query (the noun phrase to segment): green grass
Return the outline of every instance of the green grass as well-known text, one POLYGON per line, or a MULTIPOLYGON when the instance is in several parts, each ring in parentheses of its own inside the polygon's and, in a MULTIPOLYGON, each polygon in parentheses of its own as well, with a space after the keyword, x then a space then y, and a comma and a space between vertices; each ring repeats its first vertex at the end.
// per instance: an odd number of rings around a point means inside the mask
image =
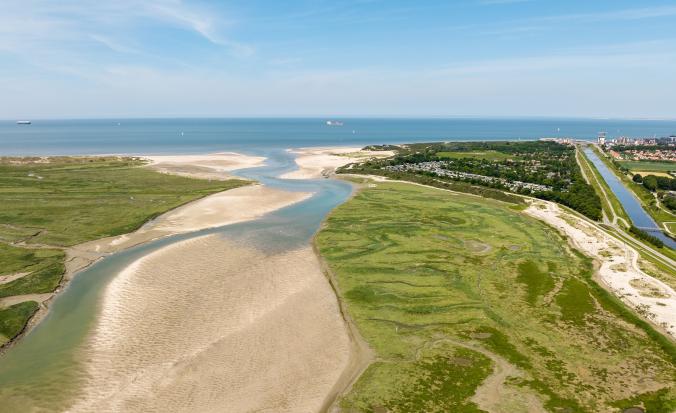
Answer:
POLYGON ((243 185, 244 181, 237 180, 223 181, 206 181, 162 174, 140 167, 138 161, 112 158, 100 160, 85 158, 80 162, 72 162, 73 157, 68 161, 19 165, 0 162, 0 224, 0 240, 11 241, 25 240, 29 243, 39 243, 60 246, 68 246, 98 238, 117 235, 133 231, 149 219, 189 201, 209 194, 243 185))
POLYGON ((676 162, 661 162, 639 161, 618 161, 620 165, 632 171, 649 172, 663 172, 676 171, 676 162))
MULTIPOLYGON (((237 180, 221 181, 207 181, 158 173, 141 167, 144 163, 134 158, 102 157, 54 157, 46 161, 40 158, 0 158, 0 270, 0 276, 24 272, 28 274, 12 281, 0 284, 0 298, 19 295, 52 292, 59 285, 64 273, 64 248, 90 240, 131 232, 153 217, 192 200, 217 192, 245 185, 246 181, 237 180)), ((27 306, 0 308, 0 325, 7 325, 8 333, 0 332, 5 339, 13 337, 11 333, 18 323, 22 327, 33 313, 26 310, 27 306)))
POLYGON ((26 302, 22 302, 0 310, 0 346, 13 338, 22 331, 25 325, 30 318, 37 310, 39 306, 35 301, 28 301, 26 302))
POLYGON ((379 183, 366 189, 331 213, 315 242, 336 278, 339 295, 359 330, 377 354, 377 359, 341 401, 342 408, 368 412, 382 406, 393 412, 477 411, 470 398, 486 373, 485 363, 493 363, 480 352, 491 352, 523 370, 523 377, 508 379, 501 406, 512 411, 527 411, 524 394, 535 395, 549 411, 593 412, 611 408, 631 395, 640 398, 647 382, 656 389, 671 387, 676 370, 674 344, 659 334, 593 281, 590 261, 570 249, 562 238, 552 229, 499 202, 405 184, 379 183), (460 363, 443 363, 458 357, 464 360, 460 363), (463 377, 463 380, 445 380, 449 377, 463 377))
POLYGON ((484 160, 499 161, 510 159, 520 159, 519 157, 512 154, 500 152, 493 150, 488 150, 484 151, 462 152, 449 152, 445 151, 437 152, 435 155, 441 158, 457 159, 464 158, 480 159, 484 160))

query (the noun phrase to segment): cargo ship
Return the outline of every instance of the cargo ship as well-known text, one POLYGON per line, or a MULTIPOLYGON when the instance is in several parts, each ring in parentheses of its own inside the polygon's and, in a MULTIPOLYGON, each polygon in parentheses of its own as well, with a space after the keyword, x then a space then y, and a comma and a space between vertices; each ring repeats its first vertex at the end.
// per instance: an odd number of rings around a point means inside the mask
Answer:
POLYGON ((31 121, 27 120, 20 120, 15 122, 17 123, 15 124, 22 125, 30 125, 31 123, 31 121))

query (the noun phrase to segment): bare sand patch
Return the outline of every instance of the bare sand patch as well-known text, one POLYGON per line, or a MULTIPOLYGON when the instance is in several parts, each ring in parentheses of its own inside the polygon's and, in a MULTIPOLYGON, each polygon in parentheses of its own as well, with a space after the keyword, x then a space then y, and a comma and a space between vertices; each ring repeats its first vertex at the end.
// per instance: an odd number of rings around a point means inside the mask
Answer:
POLYGON ((544 201, 535 201, 524 212, 529 215, 541 220, 552 226, 568 237, 577 249, 600 263, 597 275, 603 285, 640 315, 653 323, 673 338, 676 338, 676 293, 669 285, 644 273, 638 265, 639 253, 627 244, 611 236, 593 224, 565 211, 555 203, 544 201))
POLYGON ((332 147, 328 148, 304 148, 290 151, 298 155, 295 161, 299 169, 282 175, 281 178, 286 179, 316 179, 329 176, 336 168, 346 165, 350 163, 362 162, 370 159, 387 157, 395 155, 393 151, 367 151, 360 148, 352 147, 332 147))
POLYGON ((264 164, 265 158, 229 152, 219 153, 200 155, 167 155, 143 156, 143 158, 151 162, 147 167, 159 172, 188 177, 204 179, 225 180, 234 178, 228 172, 233 170, 261 166, 264 164))
POLYGON ((42 303, 52 297, 53 293, 44 293, 42 294, 29 294, 12 296, 0 298, 0 308, 5 308, 17 304, 28 301, 34 301, 38 303, 42 303))
POLYGON ((334 294, 310 246, 293 251, 271 255, 210 235, 173 244, 137 260, 112 281, 105 293, 101 318, 81 359, 88 360, 89 382, 72 411, 149 411, 306 412, 319 410, 328 394, 348 364, 350 346, 349 337, 334 294))
POLYGON ((31 273, 29 272, 20 272, 18 273, 8 274, 4 275, 0 275, 0 284, 5 284, 13 281, 23 277, 31 273))

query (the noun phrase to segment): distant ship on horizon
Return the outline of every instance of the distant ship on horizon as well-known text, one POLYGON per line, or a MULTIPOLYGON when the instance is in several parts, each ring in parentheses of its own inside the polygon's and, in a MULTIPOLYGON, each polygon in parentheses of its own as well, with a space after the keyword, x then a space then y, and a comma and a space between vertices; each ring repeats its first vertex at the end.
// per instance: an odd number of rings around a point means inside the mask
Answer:
POLYGON ((343 122, 334 120, 328 120, 327 122, 326 120, 326 125, 329 126, 343 126, 344 124, 343 122))
POLYGON ((15 122, 17 123, 15 124, 22 125, 30 125, 31 123, 31 121, 27 120, 20 120, 15 122))

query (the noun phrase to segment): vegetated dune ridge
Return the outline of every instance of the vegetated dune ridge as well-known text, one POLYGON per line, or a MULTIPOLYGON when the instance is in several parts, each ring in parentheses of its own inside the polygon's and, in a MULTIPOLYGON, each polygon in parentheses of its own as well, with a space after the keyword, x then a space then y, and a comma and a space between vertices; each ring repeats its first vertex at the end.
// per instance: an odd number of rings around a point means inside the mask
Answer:
POLYGON ((337 168, 351 163, 360 162, 373 158, 380 158, 392 156, 396 153, 392 151, 373 151, 363 150, 357 147, 323 147, 319 148, 305 148, 289 150, 298 155, 295 160, 299 169, 282 175, 281 177, 285 179, 315 179, 330 175, 337 168))
POLYGON ((91 379, 71 411, 226 411, 230 412, 249 411, 302 412, 318 410, 348 362, 350 343, 335 297, 310 247, 272 255, 210 235, 173 244, 136 261, 114 279, 106 290, 100 322, 83 354, 91 379))
POLYGON ((547 223, 569 237, 576 248, 601 263, 597 274, 602 283, 617 296, 641 315, 651 321, 667 334, 676 339, 676 292, 669 286, 663 282, 652 277, 640 270, 637 261, 639 257, 638 252, 624 243, 606 234, 589 223, 571 214, 566 213, 555 203, 543 201, 536 201, 524 212, 547 223))

